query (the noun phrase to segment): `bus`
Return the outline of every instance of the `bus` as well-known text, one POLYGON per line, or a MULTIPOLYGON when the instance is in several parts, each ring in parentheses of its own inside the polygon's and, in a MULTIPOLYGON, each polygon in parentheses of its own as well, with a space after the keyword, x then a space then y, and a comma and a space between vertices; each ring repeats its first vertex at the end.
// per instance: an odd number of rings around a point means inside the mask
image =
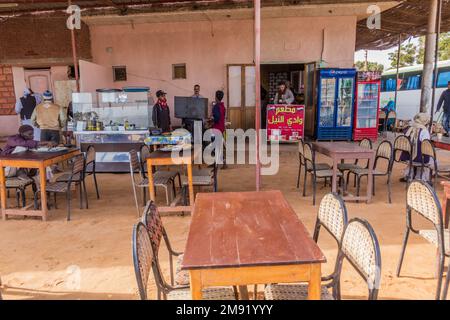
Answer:
MULTIPOLYGON (((411 119, 420 111, 421 84, 423 65, 414 66, 399 68, 399 74, 397 102, 396 111, 398 119, 407 120, 411 119)), ((390 69, 382 74, 381 83, 380 109, 388 104, 390 100, 395 101, 396 69, 390 69)), ((435 111, 439 99, 443 91, 446 90, 448 83, 450 80, 450 60, 438 62, 438 77, 435 102, 435 111)), ((432 112, 428 109, 428 113, 432 112)))

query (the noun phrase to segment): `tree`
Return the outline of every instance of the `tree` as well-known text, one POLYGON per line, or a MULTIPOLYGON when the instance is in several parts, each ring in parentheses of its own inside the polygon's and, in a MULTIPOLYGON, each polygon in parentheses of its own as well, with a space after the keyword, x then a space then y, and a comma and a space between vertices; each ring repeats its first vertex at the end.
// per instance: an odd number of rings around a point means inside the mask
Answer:
MULTIPOLYGON (((448 60, 450 59, 450 32, 446 33, 444 33, 440 35, 439 42, 439 61, 448 60)), ((419 48, 418 53, 416 59, 417 63, 422 64, 424 63, 425 47, 425 37, 420 37, 419 40, 419 48)))
MULTIPOLYGON (((408 43, 404 45, 401 45, 401 50, 399 67, 403 67, 410 66, 414 65, 416 61, 417 47, 412 43, 408 43)), ((397 67, 397 62, 398 50, 395 50, 397 51, 388 54, 392 69, 397 67)))
MULTIPOLYGON (((380 64, 376 62, 372 62, 368 61, 367 63, 368 69, 367 71, 376 71, 383 72, 384 70, 384 65, 380 64)), ((355 64, 358 71, 366 71, 365 68, 365 61, 357 61, 355 64)))

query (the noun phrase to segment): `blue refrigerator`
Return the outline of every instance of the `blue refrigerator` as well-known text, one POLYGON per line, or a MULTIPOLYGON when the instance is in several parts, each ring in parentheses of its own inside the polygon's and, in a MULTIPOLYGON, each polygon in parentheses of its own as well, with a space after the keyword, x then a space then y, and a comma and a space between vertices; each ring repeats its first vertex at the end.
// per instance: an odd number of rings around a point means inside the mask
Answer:
POLYGON ((356 69, 320 69, 318 72, 318 89, 317 110, 316 133, 317 140, 351 140, 352 138, 354 109, 355 89, 356 69))

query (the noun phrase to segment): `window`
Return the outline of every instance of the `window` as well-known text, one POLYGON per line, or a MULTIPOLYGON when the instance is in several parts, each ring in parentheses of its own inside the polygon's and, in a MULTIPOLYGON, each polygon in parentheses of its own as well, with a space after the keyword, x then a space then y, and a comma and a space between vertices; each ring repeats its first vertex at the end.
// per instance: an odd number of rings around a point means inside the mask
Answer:
POLYGON ((113 80, 116 81, 127 81, 127 75, 126 66, 113 66, 113 80))
POLYGON ((439 73, 438 77, 437 86, 439 88, 443 88, 448 86, 448 82, 450 81, 450 70, 443 70, 439 73))
POLYGON ((172 78, 175 79, 186 79, 186 64, 173 64, 172 67, 172 78))
POLYGON ((403 79, 402 84, 400 90, 419 90, 421 87, 421 71, 411 73, 403 74, 403 79))

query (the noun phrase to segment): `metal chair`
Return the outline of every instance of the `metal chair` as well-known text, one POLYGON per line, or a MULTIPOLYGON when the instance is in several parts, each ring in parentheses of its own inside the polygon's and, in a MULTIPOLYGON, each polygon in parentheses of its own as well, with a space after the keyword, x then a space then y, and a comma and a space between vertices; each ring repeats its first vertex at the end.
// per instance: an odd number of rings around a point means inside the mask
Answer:
MULTIPOLYGON (((150 236, 145 225, 141 222, 133 226, 132 245, 132 252, 134 268, 136 277, 139 294, 141 300, 148 300, 147 288, 151 270, 153 271, 156 286, 158 291, 157 298, 161 300, 161 295, 164 300, 187 300, 191 299, 191 294, 189 286, 172 286, 166 283, 161 270, 155 256, 150 236)), ((232 288, 219 288, 211 288, 203 289, 203 300, 234 300, 235 298, 232 288)))
MULTIPOLYGON (((370 224, 366 221, 358 218, 354 218, 349 222, 345 228, 339 250, 338 257, 336 261, 334 273, 330 283, 326 285, 322 285, 321 292, 321 296, 322 300, 341 300, 341 287, 340 282, 343 262, 345 258, 366 282, 368 286, 368 299, 373 301, 377 299, 381 276, 381 257, 379 244, 375 233, 370 224), (328 288, 332 288, 332 293, 329 292, 328 288)), ((308 286, 304 284, 270 284, 265 289, 265 298, 268 300, 306 300, 308 296, 308 286)))
MULTIPOLYGON (((71 173, 67 181, 58 181, 51 183, 47 183, 46 188, 46 192, 49 194, 54 193, 54 203, 56 209, 56 197, 57 193, 65 193, 67 201, 67 220, 70 221, 71 215, 71 187, 73 182, 79 186, 80 208, 81 210, 83 207, 83 197, 86 201, 86 209, 87 207, 87 194, 84 179, 84 175, 85 161, 84 156, 80 154, 74 157, 72 163, 72 168, 71 173)), ((40 193, 40 184, 37 185, 37 190, 34 195, 35 208, 39 207, 37 201, 40 193)))
MULTIPOLYGON (((316 185, 317 179, 328 179, 328 178, 332 179, 333 175, 333 170, 329 169, 320 170, 316 168, 315 157, 315 152, 309 143, 304 143, 304 151, 303 155, 305 162, 307 170, 305 170, 305 173, 303 189, 303 197, 307 196, 306 195, 306 187, 307 173, 310 173, 312 177, 313 197, 313 205, 315 205, 316 191, 316 185), (310 171, 308 167, 312 169, 310 171)), ((342 178, 343 176, 341 172, 337 172, 337 177, 339 177, 342 187, 342 178)))
MULTIPOLYGON (((303 152, 304 154, 304 142, 302 138, 299 142, 299 150, 298 148, 299 156, 299 165, 297 181, 297 188, 299 188, 300 184, 300 180, 302 167, 306 168, 305 172, 305 176, 308 175, 306 171, 310 172, 313 168, 309 165, 307 165, 304 159, 303 152)), ((325 163, 316 163, 316 170, 330 170, 331 166, 325 163)))
MULTIPOLYGON (((347 172, 346 183, 348 184, 350 174, 350 170, 353 169, 368 168, 369 164, 368 160, 366 164, 367 165, 363 166, 358 165, 360 159, 356 159, 353 163, 342 163, 338 164, 338 170, 339 170, 344 174, 346 170, 347 172)), ((372 142, 370 139, 364 138, 359 142, 359 146, 366 149, 372 149, 372 142)), ((356 186, 356 178, 355 176, 354 182, 354 186, 356 186)))
POLYGON ((170 274, 170 280, 172 287, 174 284, 181 285, 189 285, 189 275, 187 271, 181 270, 181 262, 183 258, 183 253, 173 250, 166 231, 164 227, 159 213, 157 207, 154 202, 150 200, 146 206, 141 220, 147 228, 148 232, 149 232, 153 248, 156 256, 156 260, 158 260, 158 252, 156 251, 158 247, 162 236, 169 254, 170 274), (176 256, 176 263, 175 276, 174 273, 174 266, 173 261, 176 256))
MULTIPOLYGON (((385 140, 379 144, 377 149, 372 172, 373 176, 372 187, 373 195, 375 195, 375 177, 385 176, 387 177, 388 193, 388 200, 391 204, 391 179, 393 163, 393 151, 392 144, 388 141, 385 140), (387 160, 387 166, 386 171, 379 170, 378 167, 381 160, 387 160)), ((369 168, 359 168, 357 169, 352 169, 348 172, 355 175, 357 183, 357 196, 359 196, 360 192, 361 178, 366 176, 368 177, 369 172, 369 168)))
MULTIPOLYGON (((137 193, 137 188, 144 188, 145 191, 148 186, 149 182, 147 177, 143 173, 141 164, 137 151, 133 149, 129 152, 130 164, 130 172, 133 190, 137 212, 138 216, 140 216, 140 211, 138 198, 137 193), (138 173, 138 178, 135 177, 135 173, 138 173)), ((173 182, 169 176, 158 173, 161 171, 156 171, 153 175, 154 187, 161 187, 165 189, 166 197, 166 202, 168 206, 170 204, 169 195, 169 189, 168 187, 171 182, 173 182)))
POLYGON ((9 193, 9 190, 14 189, 16 193, 17 208, 18 207, 20 207, 20 200, 22 200, 22 207, 26 207, 26 191, 27 187, 32 186, 33 190, 37 189, 36 188, 36 185, 34 179, 30 178, 26 179, 26 180, 18 178, 19 177, 8 177, 10 178, 6 178, 5 185, 9 193))
MULTIPOLYGON (((444 229, 442 211, 440 203, 434 190, 428 183, 420 180, 414 180, 409 185, 407 190, 406 211, 406 227, 402 247, 399 263, 397 269, 397 276, 399 278, 410 231, 415 233, 433 245, 437 246, 439 259, 438 270, 438 280, 435 297, 436 301, 440 299, 442 280, 445 258, 450 256, 449 244, 449 231, 444 229), (412 216, 413 212, 429 221, 434 227, 434 229, 418 230, 413 227, 412 216)), ((444 296, 445 298, 448 286, 448 278, 447 276, 446 287, 444 296)))
MULTIPOLYGON (((343 232, 348 222, 348 218, 347 211, 345 204, 342 198, 338 194, 329 193, 323 197, 320 203, 315 225, 314 230, 313 238, 315 242, 318 242, 319 234, 322 226, 335 240, 339 248, 341 243, 343 232)), ((332 280, 333 274, 328 276, 322 277, 322 281, 332 280)))
POLYGON ((402 135, 398 136, 394 141, 394 162, 402 164, 407 165, 409 169, 408 174, 407 182, 409 183, 414 177, 414 169, 421 168, 422 164, 421 162, 413 162, 413 148, 412 144, 408 136, 402 134, 402 135), (403 160, 402 157, 407 158, 406 160, 403 160))
POLYGON ((426 139, 421 142, 422 162, 421 172, 423 176, 425 168, 430 169, 430 182, 433 182, 433 187, 436 188, 436 183, 438 176, 448 180, 450 173, 450 165, 440 165, 437 160, 436 153, 433 143, 430 140, 426 139), (424 156, 427 156, 432 160, 427 163, 424 162, 425 159, 424 156))
MULTIPOLYGON (((194 169, 192 172, 192 183, 194 187, 212 187, 213 192, 218 192, 218 179, 217 177, 219 168, 216 162, 210 168, 204 169, 194 169)), ((182 187, 183 201, 186 206, 188 202, 188 192, 189 182, 187 176, 182 176, 182 187)))
POLYGON ((386 119, 384 123, 384 131, 391 131, 395 133, 395 129, 396 113, 395 111, 390 111, 387 115, 386 119), (391 128, 388 128, 388 123, 390 119, 394 119, 393 124, 392 123, 391 128))

